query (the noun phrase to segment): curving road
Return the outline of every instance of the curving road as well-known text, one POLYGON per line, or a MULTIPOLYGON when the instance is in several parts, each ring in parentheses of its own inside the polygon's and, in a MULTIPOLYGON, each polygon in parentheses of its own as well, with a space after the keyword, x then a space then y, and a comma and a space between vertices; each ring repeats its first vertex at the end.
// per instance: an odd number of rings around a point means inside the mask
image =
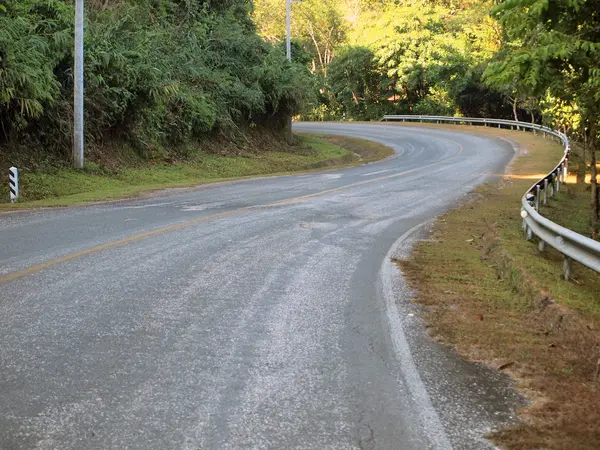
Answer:
POLYGON ((402 278, 389 258, 406 254, 412 242, 426 231, 428 221, 451 206, 476 185, 502 171, 514 152, 506 141, 445 130, 377 124, 298 123, 295 129, 364 137, 392 146, 398 155, 381 162, 342 170, 217 184, 196 189, 174 190, 149 198, 83 207, 0 214, 0 449, 72 449, 95 448, 169 449, 290 448, 317 449, 480 449, 488 446, 481 434, 510 421, 518 399, 503 379, 481 367, 461 363, 450 351, 429 341, 402 278))

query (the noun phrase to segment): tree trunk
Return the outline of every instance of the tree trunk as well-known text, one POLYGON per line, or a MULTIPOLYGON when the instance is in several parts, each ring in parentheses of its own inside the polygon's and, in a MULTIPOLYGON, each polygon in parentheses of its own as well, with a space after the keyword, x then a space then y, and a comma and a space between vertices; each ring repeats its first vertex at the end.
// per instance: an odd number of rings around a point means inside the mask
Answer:
POLYGON ((597 238, 598 206, 598 197, 597 178, 596 159, 594 154, 594 150, 592 150, 591 167, 591 214, 591 218, 592 238, 595 239, 597 238))
MULTIPOLYGON (((583 160, 585 166, 586 157, 586 153, 588 145, 588 137, 584 130, 583 135, 584 140, 583 153, 583 160)), ((584 173, 585 175, 585 171, 584 169, 584 173)))
POLYGON ((592 238, 596 240, 598 231, 597 229, 599 213, 597 176, 596 157, 596 148, 597 144, 595 124, 592 119, 590 127, 590 163, 591 185, 591 196, 590 203, 591 209, 590 213, 592 233, 592 238))
POLYGON ((530 112, 531 116, 531 123, 534 124, 535 124, 535 117, 533 112, 532 111, 530 112))
POLYGON ((513 110, 514 120, 517 121, 518 121, 517 106, 517 97, 515 97, 513 101, 513 110))
POLYGON ((317 52, 317 55, 322 69, 324 70, 325 66, 321 52, 314 32, 312 24, 309 24, 309 34, 312 40, 314 45, 317 52))

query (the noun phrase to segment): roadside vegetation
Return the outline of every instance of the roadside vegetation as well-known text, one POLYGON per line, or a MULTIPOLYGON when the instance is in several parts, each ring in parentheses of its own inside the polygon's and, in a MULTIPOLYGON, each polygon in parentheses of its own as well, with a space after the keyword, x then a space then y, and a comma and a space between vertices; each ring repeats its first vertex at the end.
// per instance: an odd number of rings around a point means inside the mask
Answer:
MULTIPOLYGON (((275 135, 269 135, 262 132, 248 135, 243 145, 237 145, 225 139, 220 142, 213 143, 213 148, 197 149, 181 149, 179 153, 165 158, 148 161, 141 159, 133 149, 128 152, 119 149, 118 156, 107 152, 95 155, 96 161, 105 161, 106 164, 88 163, 83 171, 75 170, 55 162, 35 171, 23 171, 21 179, 21 200, 18 204, 0 203, 0 209, 9 209, 48 206, 66 206, 91 201, 99 201, 143 195, 155 190, 176 187, 196 186, 205 183, 255 176, 279 174, 335 168, 377 161, 393 154, 393 150, 381 144, 360 139, 340 136, 322 136, 310 134, 300 134, 294 146, 288 146, 275 135)), ((3 203, 9 201, 7 195, 2 198, 3 203)), ((29 157, 36 161, 35 155, 29 157)))
MULTIPOLYGON (((85 69, 85 138, 89 149, 111 145, 134 150, 140 157, 150 159, 156 154, 214 139, 243 140, 249 129, 281 130, 287 114, 296 114, 311 95, 309 71, 300 64, 289 64, 280 46, 272 45, 258 36, 250 16, 252 5, 249 0, 148 0, 118 1, 86 0, 85 69)), ((38 150, 41 156, 70 160, 72 136, 73 60, 74 2, 69 0, 0 0, 0 148, 3 153, 18 154, 23 151, 38 150)))
MULTIPOLYGON (((567 282, 561 279, 562 256, 549 247, 540 254, 535 243, 524 240, 519 211, 521 197, 534 180, 553 168, 563 151, 559 145, 531 134, 478 128, 476 132, 503 136, 519 144, 522 153, 513 161, 507 174, 501 182, 480 187, 458 208, 440 217, 435 224, 430 239, 418 243, 409 260, 398 262, 416 293, 415 300, 423 305, 428 326, 432 335, 455 348, 458 354, 472 361, 482 362, 510 374, 517 381, 518 387, 531 403, 521 411, 522 422, 514 427, 494 433, 490 437, 501 446, 512 449, 597 449, 600 438, 600 280, 598 274, 579 265, 574 266, 573 278, 567 282)), ((590 184, 584 182, 580 148, 572 157, 570 181, 541 213, 559 223, 589 236, 592 232, 587 212, 590 184)), ((459 127, 472 133, 474 127, 459 127)))
MULTIPOLYGON (((500 49, 502 44, 502 27, 488 14, 494 2, 485 0, 472 2, 420 0, 410 1, 361 0, 303 0, 292 5, 292 35, 295 44, 291 54, 296 61, 306 63, 314 77, 317 99, 315 106, 303 115, 309 119, 322 120, 347 118, 357 120, 377 120, 385 113, 450 114, 482 115, 501 117, 511 114, 511 104, 504 101, 503 93, 484 84, 483 75, 487 64, 500 49)), ((278 0, 255 0, 254 16, 260 33, 266 39, 274 43, 283 42, 285 37, 285 2, 278 0)))

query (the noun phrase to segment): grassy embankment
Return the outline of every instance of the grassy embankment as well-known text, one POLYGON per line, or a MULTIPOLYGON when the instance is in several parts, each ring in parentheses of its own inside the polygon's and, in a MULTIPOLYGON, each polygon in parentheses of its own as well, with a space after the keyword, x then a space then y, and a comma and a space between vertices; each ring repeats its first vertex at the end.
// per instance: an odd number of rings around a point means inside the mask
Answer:
MULTIPOLYGON (((480 187, 461 206, 439 218, 434 227, 432 239, 417 243, 410 260, 398 262, 417 293, 416 300, 424 306, 425 316, 432 335, 455 347, 459 354, 469 360, 482 362, 507 372, 516 380, 518 387, 532 403, 521 412, 522 423, 514 427, 494 433, 491 438, 503 447, 514 449, 600 449, 600 381, 598 377, 600 350, 600 275, 575 263, 572 280, 568 282, 561 279, 561 255, 551 248, 540 254, 535 243, 525 241, 519 217, 521 196, 532 183, 556 164, 563 152, 560 146, 531 134, 476 128, 477 132, 501 135, 518 143, 524 151, 512 163, 507 177, 500 184, 480 187)), ((542 214, 563 225, 585 234, 589 234, 589 186, 581 183, 566 185, 555 200, 542 209, 542 214)), ((576 156, 571 161, 571 170, 577 172, 581 163, 576 156)), ((474 127, 460 127, 473 132, 474 127)))
MULTIPOLYGON (((273 136, 266 136, 259 140, 251 138, 243 147, 224 141, 206 150, 190 150, 181 152, 177 155, 163 155, 150 159, 143 159, 131 151, 119 150, 119 157, 115 159, 116 150, 110 149, 94 149, 84 171, 77 171, 55 162, 39 166, 38 154, 14 164, 21 167, 20 180, 21 199, 18 204, 10 205, 7 190, 0 200, 0 209, 73 205, 87 202, 132 197, 151 191, 165 188, 194 186, 205 183, 265 175, 270 175, 347 166, 380 160, 394 153, 392 149, 374 142, 349 137, 303 134, 297 137, 297 145, 287 146, 273 136), (35 169, 27 168, 36 165, 35 169)), ((3 165, 13 164, 7 160, 3 165)))

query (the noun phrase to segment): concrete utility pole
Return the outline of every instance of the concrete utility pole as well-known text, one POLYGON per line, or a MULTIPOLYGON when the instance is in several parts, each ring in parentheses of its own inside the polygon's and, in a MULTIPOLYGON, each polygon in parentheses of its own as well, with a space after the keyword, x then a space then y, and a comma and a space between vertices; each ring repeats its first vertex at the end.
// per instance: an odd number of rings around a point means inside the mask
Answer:
MULTIPOLYGON (((287 58, 291 63, 291 6, 292 0, 286 0, 286 54, 287 58)), ((292 124, 292 117, 290 113, 287 118, 287 143, 291 146, 293 143, 292 124)))
POLYGON ((292 0, 286 0, 286 54, 288 61, 291 61, 291 6, 292 0))
POLYGON ((74 61, 74 119, 73 154, 73 163, 75 168, 80 169, 84 168, 84 0, 75 0, 75 38, 74 61))

